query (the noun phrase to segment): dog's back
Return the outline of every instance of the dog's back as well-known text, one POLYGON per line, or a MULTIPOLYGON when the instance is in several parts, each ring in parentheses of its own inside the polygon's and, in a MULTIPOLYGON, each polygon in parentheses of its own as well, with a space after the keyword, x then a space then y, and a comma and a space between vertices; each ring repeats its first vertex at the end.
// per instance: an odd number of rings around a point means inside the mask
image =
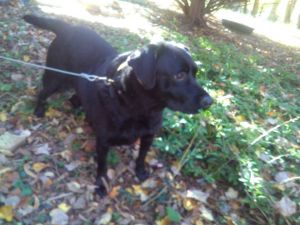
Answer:
POLYGON ((90 72, 93 66, 109 57, 117 54, 114 48, 97 34, 97 33, 88 28, 79 26, 73 26, 61 20, 41 17, 31 15, 27 15, 23 17, 25 21, 39 28, 49 30, 56 34, 56 38, 50 45, 47 57, 47 66, 63 69, 74 72, 90 72))

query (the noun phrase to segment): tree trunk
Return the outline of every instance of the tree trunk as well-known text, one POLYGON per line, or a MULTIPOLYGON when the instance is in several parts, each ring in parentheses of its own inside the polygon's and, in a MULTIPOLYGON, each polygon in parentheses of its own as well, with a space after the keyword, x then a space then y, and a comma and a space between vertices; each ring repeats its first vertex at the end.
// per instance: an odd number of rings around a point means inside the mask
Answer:
POLYGON ((298 19, 297 28, 300 29, 300 15, 299 13, 298 19))
POLYGON ((276 0, 273 4, 270 14, 269 13, 268 19, 272 21, 277 21, 277 20, 279 16, 277 14, 277 10, 279 5, 281 1, 282 0, 276 0))
POLYGON ((247 9, 248 5, 248 0, 245 0, 243 6, 244 4, 243 9, 243 13, 247 14, 248 12, 248 7, 247 9))
POLYGON ((201 26, 205 26, 206 24, 205 19, 204 21, 204 17, 205 11, 204 13, 205 5, 205 0, 191 0, 191 3, 189 13, 189 17, 191 21, 192 24, 201 26))
POLYGON ((259 8, 260 2, 259 0, 255 0, 251 13, 252 16, 256 16, 258 12, 259 8))
POLYGON ((285 14, 284 22, 286 23, 290 23, 291 21, 291 16, 294 9, 295 5, 297 1, 298 0, 289 0, 287 6, 285 14))

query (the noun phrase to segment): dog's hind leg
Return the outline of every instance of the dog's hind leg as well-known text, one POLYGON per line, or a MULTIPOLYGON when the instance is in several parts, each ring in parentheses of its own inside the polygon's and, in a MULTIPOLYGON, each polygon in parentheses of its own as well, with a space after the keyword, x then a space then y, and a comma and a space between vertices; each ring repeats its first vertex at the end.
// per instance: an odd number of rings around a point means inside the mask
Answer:
POLYGON ((72 105, 73 109, 74 107, 75 109, 80 107, 81 106, 81 102, 79 98, 76 94, 73 94, 71 98, 69 100, 72 105))
POLYGON ((36 107, 34 113, 37 117, 43 117, 45 113, 46 101, 48 97, 49 97, 56 92, 61 88, 63 79, 59 79, 56 74, 57 73, 46 70, 44 75, 43 78, 43 88, 40 92, 37 99, 36 107))

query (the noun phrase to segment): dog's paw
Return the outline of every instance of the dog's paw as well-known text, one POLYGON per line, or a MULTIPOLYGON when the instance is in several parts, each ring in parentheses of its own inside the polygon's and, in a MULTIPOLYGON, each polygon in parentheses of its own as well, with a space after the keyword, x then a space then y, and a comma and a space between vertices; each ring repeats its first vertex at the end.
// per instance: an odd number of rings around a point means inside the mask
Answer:
POLYGON ((96 182, 95 186, 96 185, 95 193, 102 198, 103 196, 104 198, 107 194, 107 191, 105 185, 104 185, 102 180, 101 177, 99 178, 97 178, 96 182))
POLYGON ((149 172, 147 170, 143 169, 136 169, 136 175, 139 180, 140 181, 142 182, 149 178, 149 172))

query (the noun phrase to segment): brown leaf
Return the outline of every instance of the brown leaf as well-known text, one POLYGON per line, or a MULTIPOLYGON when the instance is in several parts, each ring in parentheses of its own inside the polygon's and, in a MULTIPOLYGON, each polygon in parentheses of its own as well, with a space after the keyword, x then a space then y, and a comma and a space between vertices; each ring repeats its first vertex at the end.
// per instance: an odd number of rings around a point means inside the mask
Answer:
POLYGON ((92 140, 86 140, 81 147, 86 152, 93 152, 95 150, 96 142, 97 141, 90 139, 92 140))

